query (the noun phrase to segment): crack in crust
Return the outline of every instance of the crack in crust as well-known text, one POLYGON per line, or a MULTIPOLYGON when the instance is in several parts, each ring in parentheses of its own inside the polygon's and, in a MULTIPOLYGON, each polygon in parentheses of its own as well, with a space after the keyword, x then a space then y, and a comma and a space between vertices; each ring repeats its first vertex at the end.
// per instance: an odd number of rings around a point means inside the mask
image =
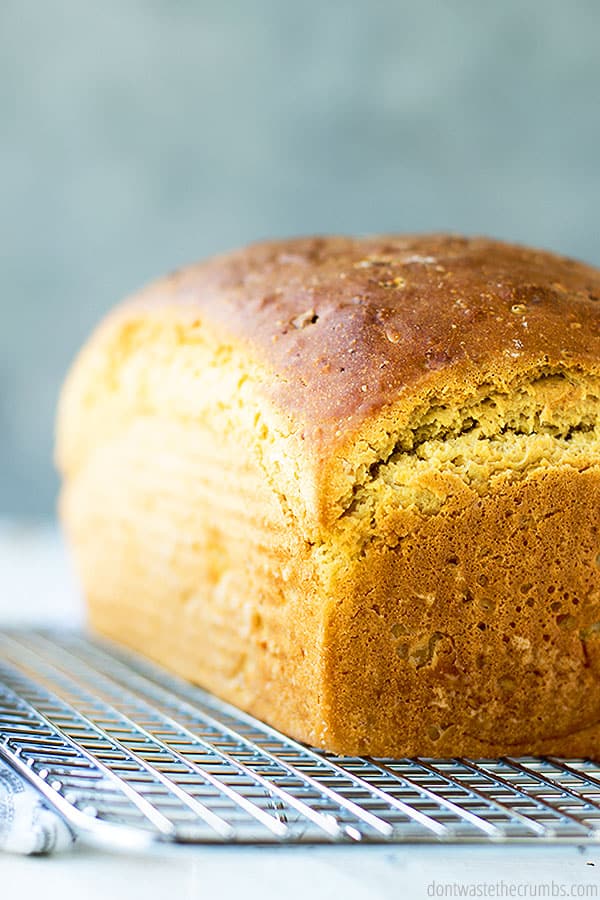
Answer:
POLYGON ((534 471, 552 466, 572 466, 582 472, 600 459, 600 433, 598 418, 600 379, 559 371, 546 370, 529 381, 515 386, 510 393, 482 387, 477 400, 453 409, 448 404, 432 401, 428 409, 417 408, 406 426, 395 435, 388 434, 388 444, 394 442, 385 456, 359 469, 350 497, 344 501, 339 519, 360 515, 361 509, 385 498, 392 506, 415 507, 428 515, 438 512, 450 486, 448 479, 457 478, 478 494, 484 494, 493 480, 502 477, 509 479, 522 478, 534 471))

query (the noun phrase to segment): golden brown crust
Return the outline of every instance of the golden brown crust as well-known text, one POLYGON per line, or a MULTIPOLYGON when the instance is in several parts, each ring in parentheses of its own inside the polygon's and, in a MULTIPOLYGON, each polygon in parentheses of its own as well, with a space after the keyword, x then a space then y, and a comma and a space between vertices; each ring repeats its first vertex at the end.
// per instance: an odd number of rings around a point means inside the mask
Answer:
POLYGON ((455 493, 436 516, 421 515, 414 509, 382 509, 379 530, 389 537, 370 542, 361 563, 339 577, 328 617, 324 645, 328 746, 343 752, 435 756, 542 753, 598 755, 600 746, 574 739, 594 726, 600 730, 600 537, 597 530, 600 501, 600 467, 578 473, 567 468, 550 470, 514 483, 504 483, 475 499, 468 490, 455 493))
POLYGON ((600 727, 600 534, 600 272, 573 260, 484 239, 432 236, 310 239, 262 244, 177 273, 147 289, 110 317, 83 351, 66 384, 59 417, 58 458, 64 477, 61 507, 96 627, 308 742, 345 753, 464 755, 545 752, 598 756, 600 727))
POLYGON ((219 325, 239 340, 247 341, 271 367, 273 399, 306 428, 306 441, 339 443, 340 429, 354 433, 360 425, 404 393, 424 392, 430 385, 481 380, 482 371, 508 385, 522 372, 544 367, 581 367, 600 372, 600 271, 580 262, 550 253, 488 239, 442 235, 390 236, 366 238, 324 237, 265 242, 176 272, 138 295, 134 303, 179 308, 188 317, 198 315, 219 325))

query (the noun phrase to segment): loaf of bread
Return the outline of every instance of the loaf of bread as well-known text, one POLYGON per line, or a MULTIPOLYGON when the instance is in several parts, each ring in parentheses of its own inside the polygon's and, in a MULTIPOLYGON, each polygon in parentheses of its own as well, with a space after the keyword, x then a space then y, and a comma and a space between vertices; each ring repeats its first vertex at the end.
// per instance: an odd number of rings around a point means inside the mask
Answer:
POLYGON ((472 756, 543 753, 599 756, 600 745, 600 271, 571 259, 485 239, 436 235, 415 237, 319 238, 263 243, 174 273, 147 288, 113 312, 83 349, 67 381, 60 404, 57 458, 63 477, 61 514, 86 594, 92 626, 303 741, 345 754, 472 756))

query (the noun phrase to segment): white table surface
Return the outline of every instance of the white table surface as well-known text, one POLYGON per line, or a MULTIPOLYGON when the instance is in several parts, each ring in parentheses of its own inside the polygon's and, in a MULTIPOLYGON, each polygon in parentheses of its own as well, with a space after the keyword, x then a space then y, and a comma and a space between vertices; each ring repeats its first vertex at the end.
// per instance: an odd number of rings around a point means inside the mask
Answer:
MULTIPOLYGON (((186 848, 141 856, 102 852, 81 847, 71 853, 47 858, 21 858, 0 854, 0 896, 49 900, 69 898, 147 900, 202 898, 312 897, 349 900, 403 897, 414 899, 439 896, 442 885, 454 883, 464 891, 475 890, 471 896, 510 896, 510 885, 514 885, 514 896, 541 896, 540 885, 548 885, 548 896, 552 896, 552 883, 562 888, 562 896, 583 896, 582 885, 593 885, 600 898, 600 848, 567 846, 541 847, 409 845, 392 848, 362 847, 276 848, 186 848)), ((83 621, 82 606, 58 531, 52 526, 26 526, 0 522, 0 623, 75 623, 83 621)))

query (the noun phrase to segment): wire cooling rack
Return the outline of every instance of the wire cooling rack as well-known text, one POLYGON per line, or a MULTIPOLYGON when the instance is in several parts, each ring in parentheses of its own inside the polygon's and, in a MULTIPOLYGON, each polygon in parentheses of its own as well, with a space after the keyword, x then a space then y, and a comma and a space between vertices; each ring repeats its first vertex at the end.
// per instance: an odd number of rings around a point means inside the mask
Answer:
POLYGON ((590 761, 528 758, 491 760, 377 759, 333 756, 308 748, 128 651, 79 632, 0 631, 0 754, 22 773, 83 837, 125 846, 144 846, 155 842, 198 843, 366 843, 519 841, 540 842, 600 842, 600 766, 590 761))

